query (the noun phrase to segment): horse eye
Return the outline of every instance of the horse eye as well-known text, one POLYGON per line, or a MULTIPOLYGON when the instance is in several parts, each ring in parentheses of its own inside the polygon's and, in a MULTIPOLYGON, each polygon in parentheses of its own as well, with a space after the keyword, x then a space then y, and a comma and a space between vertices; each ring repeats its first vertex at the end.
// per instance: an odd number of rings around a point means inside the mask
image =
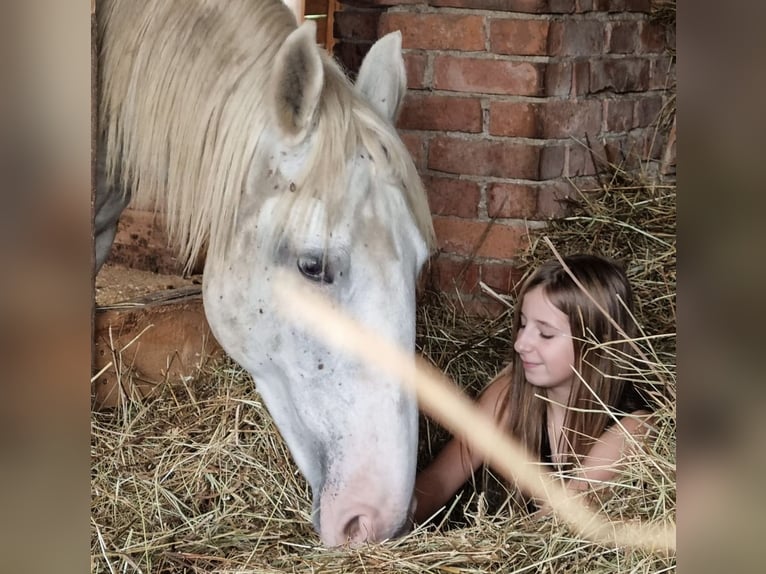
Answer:
POLYGON ((298 268, 304 277, 315 282, 321 282, 329 284, 333 283, 333 278, 327 265, 323 260, 322 254, 306 254, 298 257, 297 264, 298 268))

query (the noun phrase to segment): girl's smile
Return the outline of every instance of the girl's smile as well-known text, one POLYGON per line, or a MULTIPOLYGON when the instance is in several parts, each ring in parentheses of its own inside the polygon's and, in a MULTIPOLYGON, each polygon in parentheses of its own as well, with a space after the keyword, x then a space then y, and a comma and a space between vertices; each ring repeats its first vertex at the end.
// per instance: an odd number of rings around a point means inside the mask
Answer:
POLYGON ((527 292, 522 302, 520 327, 514 344, 514 348, 523 366, 527 380, 533 385, 548 389, 550 394, 556 394, 559 398, 563 397, 565 405, 573 380, 574 350, 568 316, 553 305, 541 287, 536 287, 527 292))

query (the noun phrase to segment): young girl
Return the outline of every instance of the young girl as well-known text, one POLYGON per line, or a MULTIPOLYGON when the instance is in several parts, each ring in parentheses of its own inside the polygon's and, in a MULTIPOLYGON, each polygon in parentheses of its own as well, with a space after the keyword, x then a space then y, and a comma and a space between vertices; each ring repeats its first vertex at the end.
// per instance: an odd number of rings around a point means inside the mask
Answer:
MULTIPOLYGON (((515 336, 513 359, 493 380, 477 400, 480 408, 504 426, 539 460, 566 475, 567 487, 578 490, 609 479, 618 472, 613 465, 638 436, 647 431, 648 401, 620 371, 632 351, 625 338, 632 339, 637 329, 632 318, 632 292, 624 271, 608 259, 591 255, 573 255, 562 260, 583 287, 578 286, 557 259, 543 264, 522 286, 513 322, 515 336), (622 333, 611 323, 610 318, 622 329, 622 333)), ((415 522, 426 520, 454 494, 483 462, 481 456, 454 437, 429 466, 419 473, 415 487, 415 522)))

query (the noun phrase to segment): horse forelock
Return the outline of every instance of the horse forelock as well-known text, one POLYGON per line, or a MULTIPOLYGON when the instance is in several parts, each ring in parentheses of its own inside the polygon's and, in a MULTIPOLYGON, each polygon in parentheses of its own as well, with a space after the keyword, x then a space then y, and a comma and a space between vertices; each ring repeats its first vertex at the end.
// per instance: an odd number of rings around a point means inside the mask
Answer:
MULTIPOLYGON (((374 178, 386 180, 401 191, 418 229, 430 250, 436 244, 431 215, 423 185, 409 152, 390 123, 383 119, 356 91, 340 69, 330 58, 325 57, 325 84, 313 135, 312 152, 297 182, 292 204, 310 206, 313 202, 300 200, 317 198, 322 201, 328 220, 328 228, 333 229, 333 217, 341 216, 348 201, 353 200, 349 195, 364 190, 353 190, 348 187, 349 166, 354 154, 367 152, 375 171, 374 178)), ((297 209, 286 209, 289 217, 303 218, 308 215, 297 209)))
MULTIPOLYGON (((101 65, 103 72, 101 118, 110 173, 121 172, 138 206, 164 209, 170 239, 189 266, 206 246, 209 257, 221 258, 234 232, 240 200, 260 155, 271 153, 263 144, 264 134, 271 121, 271 106, 265 86, 277 49, 295 26, 294 16, 279 0, 272 2, 231 1, 184 3, 161 0, 104 0, 98 5, 102 45, 101 65)), ((433 243, 433 229, 425 193, 410 155, 392 127, 362 102, 338 66, 324 54, 325 84, 315 123, 311 153, 296 184, 295 200, 308 196, 322 200, 331 216, 343 207, 349 158, 361 147, 367 149, 377 167, 401 187, 419 230, 430 247, 433 243)))

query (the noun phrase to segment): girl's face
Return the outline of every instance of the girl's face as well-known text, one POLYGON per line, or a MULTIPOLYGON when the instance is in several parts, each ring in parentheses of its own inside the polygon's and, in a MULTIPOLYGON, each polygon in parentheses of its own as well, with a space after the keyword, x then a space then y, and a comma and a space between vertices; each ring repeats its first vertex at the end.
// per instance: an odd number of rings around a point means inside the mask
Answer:
POLYGON ((543 291, 543 287, 539 286, 527 292, 522 302, 520 327, 517 333, 514 348, 523 367, 527 381, 535 386, 547 389, 549 398, 566 404, 574 378, 572 367, 574 363, 574 349, 568 317, 551 303, 543 291))

